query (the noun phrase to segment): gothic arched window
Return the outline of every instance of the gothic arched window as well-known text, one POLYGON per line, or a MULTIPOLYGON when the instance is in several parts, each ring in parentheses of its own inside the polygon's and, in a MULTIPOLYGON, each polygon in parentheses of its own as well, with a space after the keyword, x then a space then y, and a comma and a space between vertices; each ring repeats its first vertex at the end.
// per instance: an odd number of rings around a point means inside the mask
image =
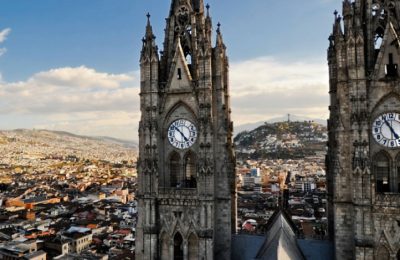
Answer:
POLYGON ((380 246, 378 249, 376 254, 379 258, 380 259, 390 259, 390 253, 388 249, 384 246, 380 246))
POLYGON ((374 159, 376 186, 376 191, 380 193, 385 192, 389 192, 391 191, 390 186, 390 159, 385 154, 381 152, 381 153, 377 154, 374 159))
POLYGON ((198 240, 196 236, 192 233, 189 238, 188 241, 188 259, 190 260, 194 260, 199 259, 198 250, 198 240))
POLYGON ((179 232, 175 234, 174 239, 174 260, 183 260, 184 256, 183 251, 183 238, 182 236, 179 232))
POLYGON ((175 152, 174 151, 170 157, 170 164, 169 162, 170 170, 170 183, 171 187, 178 187, 180 178, 180 160, 181 162, 179 154, 175 152))
POLYGON ((168 259, 169 257, 169 238, 167 234, 165 232, 161 237, 161 259, 168 259))
POLYGON ((396 159, 396 173, 394 174, 393 181, 395 187, 393 187, 397 190, 394 190, 395 192, 400 193, 400 154, 399 154, 396 159))
POLYGON ((188 188, 195 188, 197 187, 196 172, 196 159, 193 153, 189 152, 190 153, 186 154, 184 164, 184 170, 185 174, 184 178, 185 187, 188 188))

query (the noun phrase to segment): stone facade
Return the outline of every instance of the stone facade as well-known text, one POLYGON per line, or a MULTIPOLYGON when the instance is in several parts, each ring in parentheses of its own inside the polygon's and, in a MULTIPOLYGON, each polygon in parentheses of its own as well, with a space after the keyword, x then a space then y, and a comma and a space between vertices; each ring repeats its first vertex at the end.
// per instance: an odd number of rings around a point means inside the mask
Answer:
POLYGON ((230 259, 231 235, 236 227, 236 219, 235 160, 232 139, 233 125, 231 121, 228 74, 228 59, 219 26, 217 30, 216 45, 212 47, 212 23, 209 13, 209 5, 206 9, 202 0, 173 0, 165 29, 164 49, 159 56, 149 18, 146 29, 140 61, 141 71, 141 120, 139 126, 138 190, 137 195, 139 216, 136 241, 136 259, 230 259), (193 139, 186 135, 185 129, 172 126, 175 121, 183 119, 193 124, 197 130, 193 139), (172 145, 171 137, 184 140, 182 147, 176 148, 177 144, 172 145))
MULTIPOLYGON (((400 61, 400 39, 397 35, 400 31, 400 1, 368 0, 344 0, 342 17, 335 13, 335 21, 328 51, 330 82, 330 117, 328 122, 329 136, 327 163, 329 195, 329 231, 335 243, 336 259, 400 259, 400 149, 378 143, 373 135, 375 121, 385 113, 400 113, 400 83, 398 65, 400 61)), ((398 130, 392 130, 392 135, 397 136, 394 132, 398 130)), ((394 128, 397 123, 390 123, 394 128)))

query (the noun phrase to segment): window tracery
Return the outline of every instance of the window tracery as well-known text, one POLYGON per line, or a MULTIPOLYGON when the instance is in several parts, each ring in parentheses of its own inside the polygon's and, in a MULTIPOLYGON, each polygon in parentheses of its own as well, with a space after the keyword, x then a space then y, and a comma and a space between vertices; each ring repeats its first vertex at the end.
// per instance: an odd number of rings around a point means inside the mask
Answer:
POLYGON ((375 171, 376 187, 376 191, 379 193, 389 192, 391 191, 390 186, 390 160, 387 155, 386 155, 382 152, 380 152, 380 153, 376 155, 374 161, 375 171))
POLYGON ((181 162, 179 154, 175 152, 173 152, 170 158, 170 183, 171 187, 177 187, 179 184, 180 174, 180 168, 181 162))

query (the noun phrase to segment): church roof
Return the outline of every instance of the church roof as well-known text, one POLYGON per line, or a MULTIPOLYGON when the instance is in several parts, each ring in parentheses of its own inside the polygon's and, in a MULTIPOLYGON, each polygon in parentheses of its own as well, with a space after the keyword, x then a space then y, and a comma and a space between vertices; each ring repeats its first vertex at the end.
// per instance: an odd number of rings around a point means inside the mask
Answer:
POLYGON ((295 226, 288 215, 284 212, 279 210, 275 212, 268 222, 267 227, 267 236, 249 235, 235 235, 232 239, 232 260, 254 260, 258 259, 267 260, 286 260, 291 259, 300 260, 304 259, 311 260, 320 260, 318 259, 334 260, 334 250, 333 245, 330 241, 297 239, 295 226))
POLYGON ((306 240, 300 239, 298 240, 297 241, 299 246, 304 255, 307 260, 318 260, 322 259, 327 260, 333 260, 334 258, 334 248, 333 243, 329 241, 317 240, 306 240))
POLYGON ((242 234, 240 235, 234 235, 232 238, 232 255, 231 259, 234 260, 244 260, 255 259, 255 257, 258 251, 263 244, 265 238, 264 236, 252 235, 246 235, 242 234))
POLYGON ((274 215, 267 230, 267 235, 265 240, 263 244, 257 254, 255 259, 269 260, 284 259, 296 259, 298 260, 305 259, 303 254, 297 243, 297 238, 290 221, 282 211, 277 211, 274 215))

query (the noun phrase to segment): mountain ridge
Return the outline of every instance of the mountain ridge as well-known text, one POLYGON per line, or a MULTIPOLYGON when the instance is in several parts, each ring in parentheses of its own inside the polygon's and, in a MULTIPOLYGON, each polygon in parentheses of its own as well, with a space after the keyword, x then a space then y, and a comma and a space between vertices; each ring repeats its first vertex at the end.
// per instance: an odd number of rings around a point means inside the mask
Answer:
POLYGON ((243 159, 247 158, 256 159, 299 159, 324 153, 326 148, 327 134, 327 127, 311 121, 305 121, 301 122, 295 121, 287 121, 285 122, 267 123, 267 122, 250 131, 243 131, 237 134, 234 139, 237 157, 243 159))
POLYGON ((0 161, 0 165, 31 167, 45 169, 43 165, 48 166, 54 163, 61 161, 75 160, 80 161, 103 161, 113 163, 136 161, 138 153, 138 149, 136 144, 131 142, 125 142, 114 138, 92 137, 82 136, 63 131, 39 130, 18 129, 14 130, 4 130, 0 131, 0 161))
POLYGON ((35 132, 44 132, 56 134, 63 136, 73 137, 83 139, 89 139, 95 141, 103 141, 124 146, 124 147, 134 149, 138 149, 138 143, 132 140, 128 140, 116 138, 115 137, 103 136, 93 136, 81 135, 73 133, 67 131, 59 130, 37 129, 33 129, 17 128, 19 129, 5 130, 1 130, 0 128, 0 133, 5 132, 30 132, 34 133, 35 132))
MULTIPOLYGON (((249 131, 253 130, 262 125, 265 123, 270 123, 287 122, 288 120, 288 116, 283 116, 279 117, 275 117, 267 120, 254 122, 252 123, 241 124, 235 127, 234 131, 236 135, 244 131, 249 131)), ((306 117, 304 116, 290 115, 290 120, 291 122, 295 122, 312 121, 324 126, 327 126, 327 119, 315 118, 306 117)))

